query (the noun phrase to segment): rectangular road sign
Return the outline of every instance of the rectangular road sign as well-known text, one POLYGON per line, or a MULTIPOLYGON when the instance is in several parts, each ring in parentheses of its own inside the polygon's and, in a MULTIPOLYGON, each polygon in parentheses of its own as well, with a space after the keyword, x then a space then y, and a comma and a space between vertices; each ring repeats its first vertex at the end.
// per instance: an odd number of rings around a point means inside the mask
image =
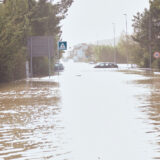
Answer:
POLYGON ((58 44, 58 50, 67 50, 67 42, 65 41, 59 41, 58 44))
POLYGON ((54 46, 53 48, 54 43, 53 36, 31 36, 33 37, 29 37, 28 40, 28 54, 31 55, 32 55, 32 57, 48 56, 50 53, 51 58, 53 56, 54 52, 54 46))

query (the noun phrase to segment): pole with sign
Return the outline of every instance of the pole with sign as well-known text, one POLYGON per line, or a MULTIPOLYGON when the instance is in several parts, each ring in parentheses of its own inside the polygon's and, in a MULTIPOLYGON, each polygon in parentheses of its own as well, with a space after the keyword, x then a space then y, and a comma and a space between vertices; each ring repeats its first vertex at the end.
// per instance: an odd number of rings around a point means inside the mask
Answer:
POLYGON ((160 53, 158 52, 154 52, 153 56, 155 57, 153 58, 160 58, 160 53))
POLYGON ((63 50, 67 50, 67 42, 65 41, 59 41, 58 44, 58 57, 60 60, 60 51, 63 50))
POLYGON ((42 56, 48 57, 49 65, 48 64, 49 70, 49 78, 51 74, 50 63, 51 65, 50 60, 52 56, 53 58, 54 54, 54 48, 53 44, 54 44, 53 36, 32 36, 28 38, 27 43, 28 56, 30 56, 30 77, 34 76, 33 75, 33 68, 32 70, 33 63, 32 65, 33 61, 33 57, 44 57, 42 56))
MULTIPOLYGON (((58 44, 58 59, 60 59, 60 51, 65 50, 67 50, 67 42, 65 41, 59 41, 58 44)), ((58 70, 58 75, 59 73, 59 68, 58 70)))

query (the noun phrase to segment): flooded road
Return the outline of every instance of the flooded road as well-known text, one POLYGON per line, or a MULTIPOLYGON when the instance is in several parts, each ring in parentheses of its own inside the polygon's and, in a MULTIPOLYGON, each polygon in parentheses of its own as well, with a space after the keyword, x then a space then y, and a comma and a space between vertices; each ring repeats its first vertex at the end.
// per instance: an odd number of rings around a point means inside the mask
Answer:
POLYGON ((140 74, 114 69, 94 69, 92 65, 81 63, 66 63, 64 72, 60 73, 59 77, 44 78, 36 79, 32 82, 16 82, 12 84, 0 86, 0 160, 9 160, 16 159, 25 160, 40 159, 44 160, 48 159, 55 160, 96 160, 100 159, 105 160, 145 160, 160 159, 160 81, 160 77, 156 76, 148 76, 144 74, 140 74))

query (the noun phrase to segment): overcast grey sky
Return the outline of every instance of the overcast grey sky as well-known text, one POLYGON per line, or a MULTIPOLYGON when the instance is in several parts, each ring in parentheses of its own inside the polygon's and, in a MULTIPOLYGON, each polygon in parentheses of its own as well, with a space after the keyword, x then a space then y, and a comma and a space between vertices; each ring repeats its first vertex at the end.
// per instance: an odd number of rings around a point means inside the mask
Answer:
POLYGON ((62 38, 67 41, 69 46, 72 46, 79 43, 88 42, 86 43, 94 42, 98 40, 111 39, 113 39, 113 26, 112 22, 116 24, 116 37, 120 36, 123 31, 125 31, 125 16, 122 14, 126 13, 127 15, 128 27, 128 31, 131 35, 133 29, 132 28, 132 22, 133 14, 134 16, 137 12, 141 12, 145 9, 143 8, 148 8, 149 4, 148 0, 75 0, 71 7, 69 10, 67 18, 63 21, 63 25, 62 30, 63 31, 62 38))

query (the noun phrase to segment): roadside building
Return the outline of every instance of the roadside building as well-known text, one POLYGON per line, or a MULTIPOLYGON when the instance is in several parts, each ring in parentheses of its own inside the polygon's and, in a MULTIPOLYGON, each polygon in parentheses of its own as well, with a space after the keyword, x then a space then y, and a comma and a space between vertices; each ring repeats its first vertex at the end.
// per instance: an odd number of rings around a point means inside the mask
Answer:
POLYGON ((79 44, 75 46, 74 45, 73 52, 73 57, 74 61, 86 61, 87 58, 85 53, 88 48, 87 44, 81 43, 83 44, 79 44))

